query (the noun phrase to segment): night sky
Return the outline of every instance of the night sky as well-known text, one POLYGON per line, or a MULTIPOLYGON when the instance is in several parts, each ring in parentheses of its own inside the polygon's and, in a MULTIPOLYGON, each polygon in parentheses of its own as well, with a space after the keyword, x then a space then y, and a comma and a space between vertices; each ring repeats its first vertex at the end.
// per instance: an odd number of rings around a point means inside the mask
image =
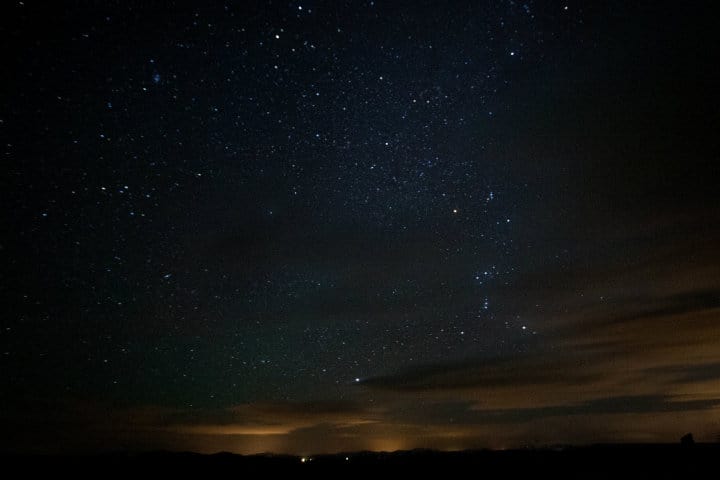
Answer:
POLYGON ((675 442, 690 430, 700 442, 720 439, 720 111, 716 17, 701 7, 680 2, 386 1, 194 2, 85 2, 63 5, 29 0, 0 6, 0 134, 2 221, 0 248, 0 450, 46 452, 167 449, 171 450, 310 453, 357 450, 496 448, 606 442, 675 442))

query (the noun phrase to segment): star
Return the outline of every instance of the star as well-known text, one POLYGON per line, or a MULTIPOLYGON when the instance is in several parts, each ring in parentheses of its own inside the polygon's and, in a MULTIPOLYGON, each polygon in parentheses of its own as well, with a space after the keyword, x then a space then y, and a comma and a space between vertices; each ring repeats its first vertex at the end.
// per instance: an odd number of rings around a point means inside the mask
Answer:
POLYGON ((6 311, 0 328, 3 418, 12 419, 5 441, 20 453, 96 444, 107 450, 147 448, 289 453, 316 464, 309 452, 464 448, 632 441, 637 435, 669 442, 682 412, 683 427, 705 436, 714 420, 708 381, 719 342, 711 327, 720 280, 710 272, 720 261, 716 177, 711 94, 718 76, 702 62, 717 55, 706 37, 714 17, 699 6, 643 9, 628 1, 569 10, 569 3, 521 2, 409 2, 400 10, 390 2, 306 3, 300 0, 254 8, 250 2, 229 2, 210 8, 159 10, 142 2, 105 2, 88 10, 63 1, 27 12, 17 4, 7 16, 7 91, 0 125, 5 225, 0 247, 5 264, 0 300, 6 311), (646 394, 667 391, 668 374, 681 397, 646 394), (586 349, 579 364, 567 345, 586 349), (78 426, 58 432, 46 425, 78 426), (98 411, 113 419, 98 425, 98 411))

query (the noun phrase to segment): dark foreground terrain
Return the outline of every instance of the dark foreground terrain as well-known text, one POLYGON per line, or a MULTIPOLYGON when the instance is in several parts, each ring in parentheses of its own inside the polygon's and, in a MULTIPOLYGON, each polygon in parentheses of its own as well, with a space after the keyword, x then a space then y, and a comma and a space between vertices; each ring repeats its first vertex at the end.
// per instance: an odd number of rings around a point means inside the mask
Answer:
POLYGON ((261 455, 245 456, 223 453, 211 455, 160 452, 135 454, 123 453, 81 456, 2 455, 1 460, 5 471, 22 471, 25 475, 35 473, 52 475, 67 474, 73 477, 158 474, 163 475, 200 475, 204 478, 252 478, 276 474, 289 474, 303 478, 322 477, 365 477, 369 475, 426 475, 477 478, 716 478, 720 464, 720 444, 699 444, 691 446, 671 445, 607 445, 587 447, 524 450, 443 452, 420 450, 387 453, 368 452, 302 457, 275 455, 261 455))

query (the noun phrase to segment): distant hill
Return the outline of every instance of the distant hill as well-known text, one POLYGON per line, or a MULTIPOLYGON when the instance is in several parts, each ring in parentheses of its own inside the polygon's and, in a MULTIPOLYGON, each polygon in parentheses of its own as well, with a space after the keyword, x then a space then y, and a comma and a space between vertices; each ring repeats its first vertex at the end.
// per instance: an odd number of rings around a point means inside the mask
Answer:
POLYGON ((599 445, 587 447, 556 447, 544 449, 493 451, 489 450, 448 452, 421 450, 390 452, 358 452, 303 457, 269 454, 247 456, 224 453, 205 455, 188 452, 160 452, 62 456, 2 455, 0 459, 5 469, 18 468, 27 473, 70 474, 76 477, 112 474, 145 474, 150 473, 212 476, 221 475, 231 478, 245 474, 289 474, 301 476, 395 474, 406 476, 417 474, 468 475, 479 478, 494 478, 486 475, 497 475, 501 478, 535 478, 539 476, 553 478, 711 478, 720 457, 720 444, 693 444, 690 448, 687 443, 672 445, 599 445))

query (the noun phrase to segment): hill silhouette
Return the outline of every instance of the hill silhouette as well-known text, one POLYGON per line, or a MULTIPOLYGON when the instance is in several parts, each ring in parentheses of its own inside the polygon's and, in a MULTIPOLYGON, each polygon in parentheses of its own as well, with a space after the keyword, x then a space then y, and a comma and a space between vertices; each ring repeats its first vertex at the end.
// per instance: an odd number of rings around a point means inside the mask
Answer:
POLYGON ((246 456, 229 453, 206 455, 188 452, 117 453, 96 455, 43 456, 39 455, 5 455, 0 458, 6 469, 19 468, 28 473, 50 474, 67 473, 76 477, 112 474, 173 474, 210 476, 279 475, 299 475, 306 478, 342 475, 354 477, 380 474, 415 475, 457 474, 484 477, 497 475, 507 478, 518 478, 532 475, 553 478, 681 478, 706 477, 713 471, 720 454, 720 444, 695 444, 689 449, 686 444, 660 445, 640 445, 625 444, 621 445, 599 445, 584 447, 559 447, 540 449, 488 450, 448 452, 421 450, 386 452, 358 452, 300 457, 288 455, 263 454, 246 456))

